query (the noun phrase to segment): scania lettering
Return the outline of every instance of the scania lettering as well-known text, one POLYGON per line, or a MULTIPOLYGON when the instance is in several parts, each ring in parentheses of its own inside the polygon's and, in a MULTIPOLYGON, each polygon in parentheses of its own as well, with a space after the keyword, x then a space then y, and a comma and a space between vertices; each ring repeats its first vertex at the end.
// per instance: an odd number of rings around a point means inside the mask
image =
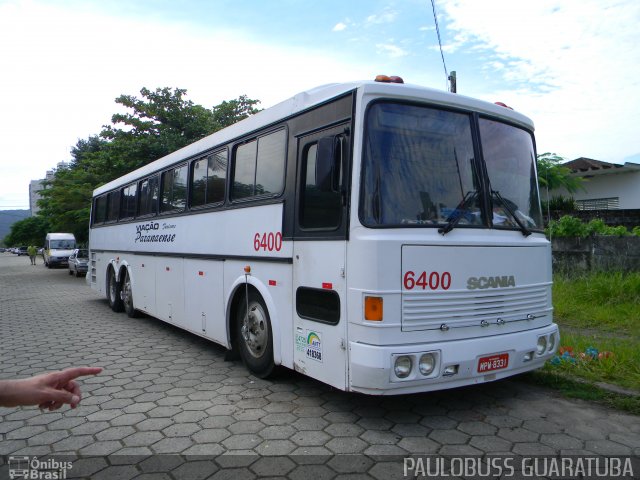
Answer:
POLYGON ((376 80, 327 85, 300 94, 200 140, 94 190, 90 229, 90 269, 86 278, 91 287, 106 296, 113 311, 125 311, 132 319, 142 312, 217 343, 239 354, 247 368, 258 377, 267 377, 281 365, 343 390, 375 394, 399 394, 430 391, 493 381, 541 367, 555 352, 559 342, 559 331, 551 316, 551 247, 544 235, 536 171, 533 121, 511 109, 459 95, 403 83, 399 77, 380 77, 376 80))
POLYGON ((511 276, 479 277, 470 277, 467 281, 467 289, 473 290, 474 289, 503 288, 516 286, 515 278, 512 274, 511 276))

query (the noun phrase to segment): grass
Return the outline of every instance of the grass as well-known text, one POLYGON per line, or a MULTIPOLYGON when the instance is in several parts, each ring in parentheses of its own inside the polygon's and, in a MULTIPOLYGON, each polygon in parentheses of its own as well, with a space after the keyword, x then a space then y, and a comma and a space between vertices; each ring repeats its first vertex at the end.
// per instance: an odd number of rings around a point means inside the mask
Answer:
POLYGON ((561 339, 560 346, 571 349, 573 355, 565 354, 565 359, 557 359, 527 378, 532 381, 559 389, 566 396, 601 402, 610 406, 640 415, 640 273, 600 272, 574 278, 559 276, 554 277, 553 297, 555 321, 560 325, 561 339), (597 384, 609 384, 637 394, 616 393, 597 384), (596 352, 602 355, 591 358, 596 352))
POLYGON ((561 325, 586 329, 592 328, 602 332, 610 332, 622 335, 630 335, 640 339, 640 273, 630 273, 626 274, 619 272, 611 273, 600 272, 574 278, 557 275, 554 278, 553 294, 554 314, 556 321, 560 321, 561 325))

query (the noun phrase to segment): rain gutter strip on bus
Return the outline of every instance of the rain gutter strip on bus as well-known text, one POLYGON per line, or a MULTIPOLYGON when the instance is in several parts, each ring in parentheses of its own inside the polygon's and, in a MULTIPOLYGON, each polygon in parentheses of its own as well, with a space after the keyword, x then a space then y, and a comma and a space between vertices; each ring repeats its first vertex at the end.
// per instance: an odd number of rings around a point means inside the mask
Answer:
POLYGON ((135 255, 176 258, 183 258, 207 260, 225 261, 230 260, 236 260, 261 261, 275 263, 280 263, 293 264, 293 257, 280 257, 258 256, 224 255, 200 254, 173 253, 157 252, 149 252, 105 249, 92 249, 91 252, 116 253, 126 253, 135 255))

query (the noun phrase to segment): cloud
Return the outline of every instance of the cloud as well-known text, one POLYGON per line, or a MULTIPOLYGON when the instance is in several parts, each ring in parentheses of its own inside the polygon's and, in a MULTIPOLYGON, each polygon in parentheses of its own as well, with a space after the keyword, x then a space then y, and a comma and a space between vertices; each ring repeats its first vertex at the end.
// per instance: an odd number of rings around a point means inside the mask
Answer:
POLYGON ((398 14, 398 12, 391 10, 387 8, 382 12, 378 14, 373 14, 368 16, 365 20, 365 25, 369 26, 390 23, 394 22, 398 14))
POLYGON ((640 1, 623 0, 610 5, 597 0, 541 0, 534 2, 516 2, 505 0, 488 0, 481 2, 470 0, 448 0, 437 3, 448 31, 455 33, 454 40, 449 42, 450 51, 475 55, 484 53, 503 64, 505 68, 493 70, 508 84, 514 84, 518 90, 501 92, 512 97, 511 104, 525 104, 528 114, 537 119, 539 149, 555 151, 558 144, 567 145, 565 155, 576 158, 583 155, 610 161, 618 161, 637 150, 637 126, 640 122, 640 99, 637 79, 640 75, 640 65, 637 47, 640 42, 637 26, 640 15, 640 1))
POLYGON ((347 25, 345 23, 339 22, 333 27, 332 31, 336 32, 343 31, 347 28, 347 25))
POLYGON ((28 205, 28 184, 31 179, 43 178, 46 171, 60 161, 70 159, 70 148, 80 139, 99 132, 119 108, 113 100, 121 94, 137 95, 141 87, 178 87, 188 89, 189 99, 208 107, 243 94, 261 101, 261 107, 266 108, 299 92, 321 84, 369 77, 370 66, 340 61, 334 52, 294 47, 287 48, 250 40, 234 30, 205 31, 184 24, 160 22, 152 19, 130 20, 91 12, 90 8, 78 10, 34 2, 0 3, 0 63, 3 73, 0 77, 0 104, 2 108, 0 119, 0 162, 3 174, 0 180, 0 192, 15 205, 18 197, 25 199, 19 203, 28 205))
POLYGON ((377 51, 379 53, 387 55, 392 58, 397 58, 407 56, 408 52, 400 47, 396 45, 388 44, 376 44, 377 51))

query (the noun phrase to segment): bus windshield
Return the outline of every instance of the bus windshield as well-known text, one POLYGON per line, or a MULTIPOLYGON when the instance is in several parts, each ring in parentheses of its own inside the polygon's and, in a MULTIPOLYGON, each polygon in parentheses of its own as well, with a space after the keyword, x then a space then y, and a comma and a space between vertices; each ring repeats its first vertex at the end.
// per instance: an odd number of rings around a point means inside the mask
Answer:
POLYGON ((483 168, 474 153, 472 131, 473 118, 470 114, 443 110, 430 107, 386 102, 378 102, 369 107, 367 114, 363 161, 363 179, 360 216, 364 225, 372 227, 415 226, 441 226, 453 222, 457 226, 485 226, 488 214, 482 215, 483 196, 489 195, 488 188, 498 193, 491 195, 493 208, 492 223, 496 228, 520 228, 513 214, 528 228, 540 228, 541 222, 536 179, 532 137, 528 132, 509 125, 482 118, 480 130, 488 180, 483 177, 483 168))
POLYGON ((535 165, 535 158, 532 137, 529 133, 523 130, 497 121, 481 118, 479 125, 484 160, 486 164, 491 187, 491 194, 493 209, 493 224, 495 228, 512 227, 517 227, 517 222, 513 217, 514 213, 527 228, 540 228, 543 224, 541 214, 535 165))

